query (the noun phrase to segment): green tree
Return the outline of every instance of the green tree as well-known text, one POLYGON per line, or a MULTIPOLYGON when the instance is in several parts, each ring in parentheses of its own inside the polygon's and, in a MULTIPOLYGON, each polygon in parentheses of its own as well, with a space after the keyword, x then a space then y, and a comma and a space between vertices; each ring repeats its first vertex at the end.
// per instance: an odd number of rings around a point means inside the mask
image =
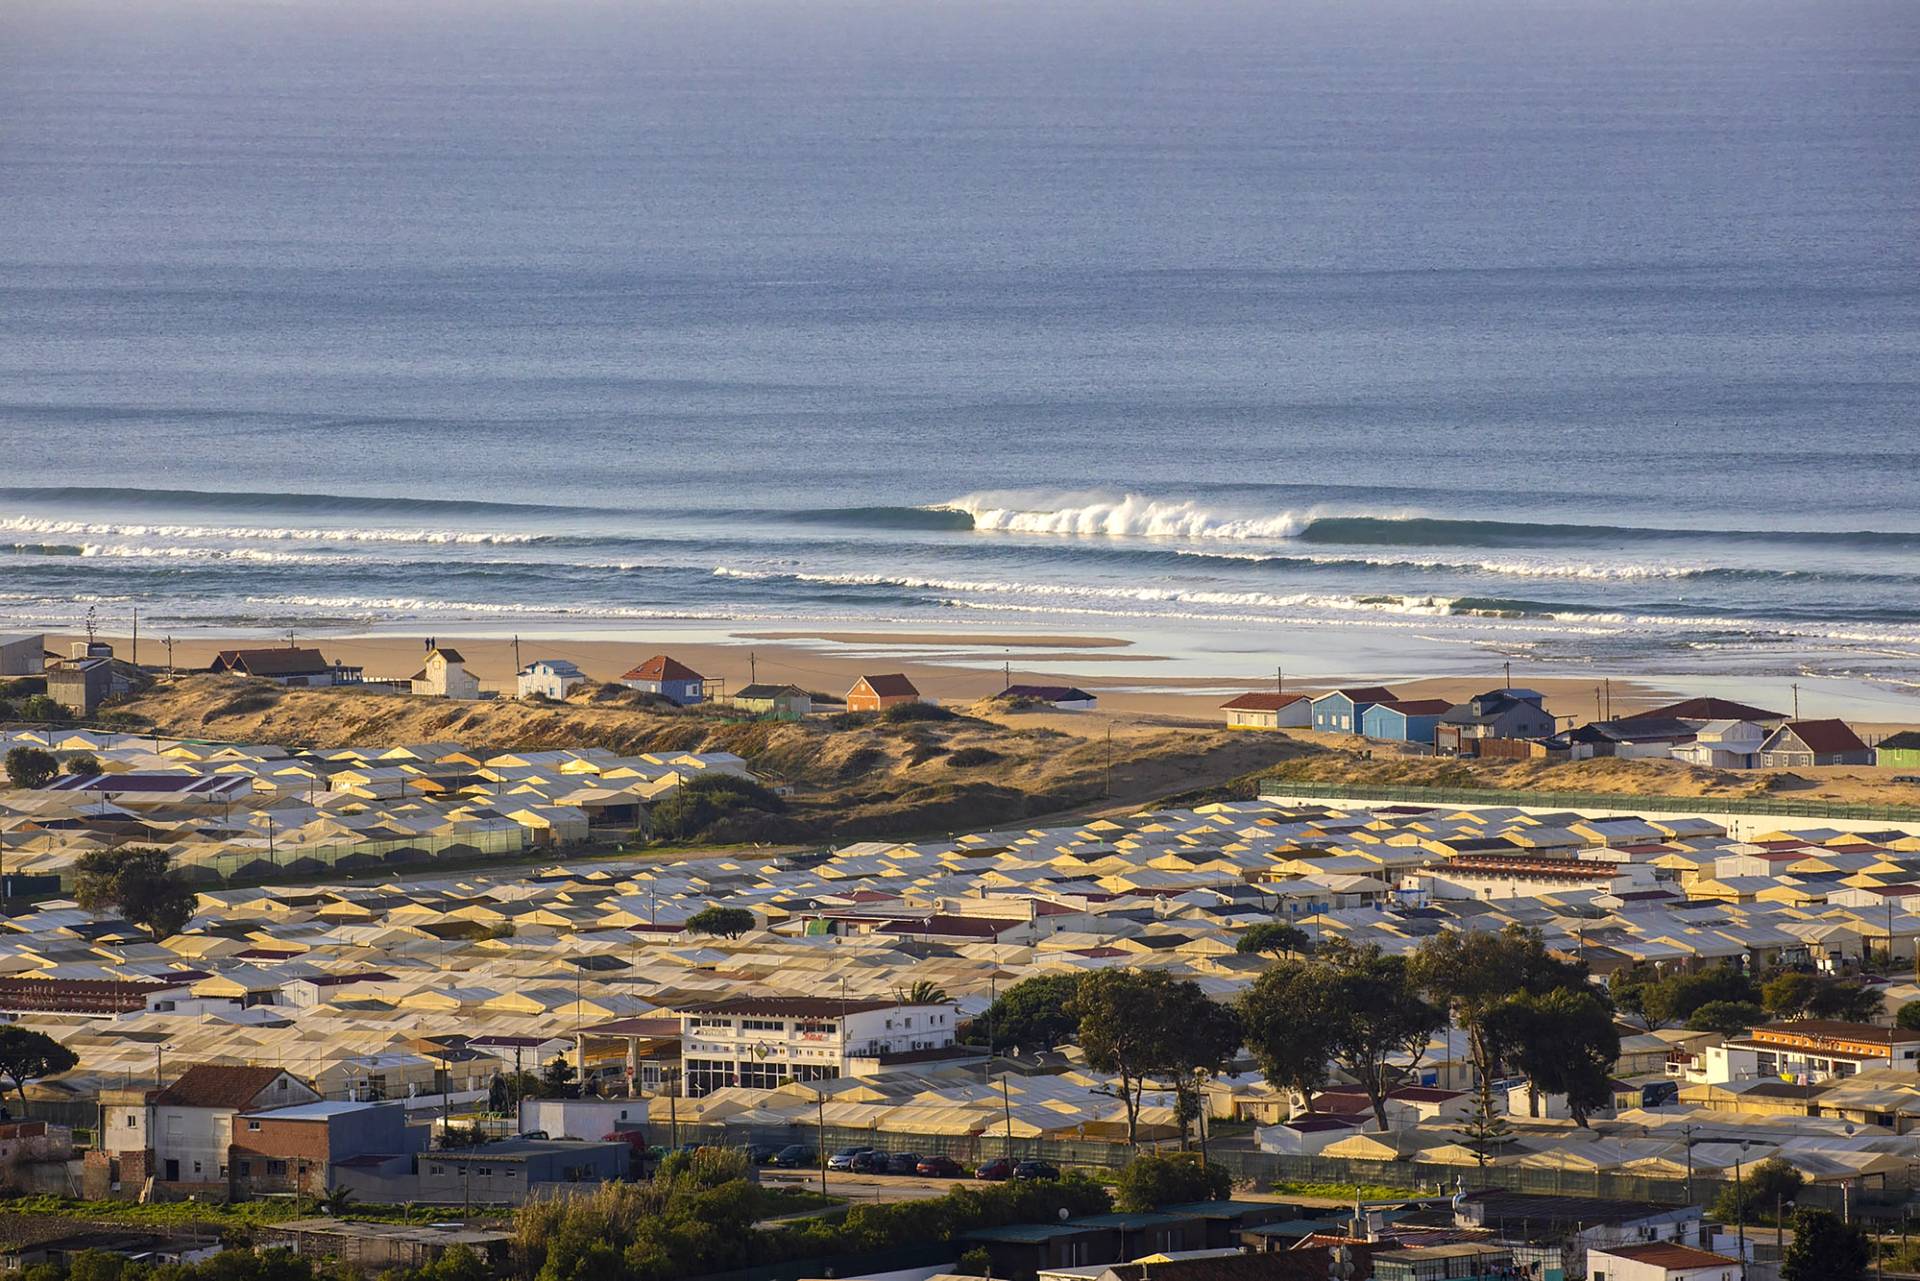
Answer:
POLYGON ((1763 1007, 1755 1003, 1731 1001, 1714 1001, 1698 1007, 1686 1020, 1688 1030, 1716 1032, 1730 1037, 1767 1021, 1767 1014, 1763 1007))
POLYGON ((1134 1157, 1115 1177, 1116 1209, 1138 1213, 1152 1212, 1162 1206, 1213 1200, 1226 1200, 1231 1196, 1232 1176, 1226 1168, 1217 1164, 1204 1164, 1190 1153, 1144 1153, 1134 1157))
POLYGON ((1477 1167, 1483 1170, 1515 1136, 1507 1119, 1505 1108, 1493 1099, 1490 1090, 1477 1092, 1472 1109, 1456 1133, 1464 1145, 1475 1153, 1477 1167))
POLYGON ((1068 1008, 1082 976, 1076 973, 1043 974, 1021 981, 999 993, 985 1013, 973 1023, 974 1032, 989 1043, 991 1049, 1016 1046, 1050 1049, 1071 1039, 1078 1030, 1078 1019, 1068 1008))
POLYGON ((1329 1030, 1336 1011, 1326 1008, 1332 988, 1326 968, 1303 961, 1283 961, 1266 970, 1241 996, 1239 1006, 1247 1046, 1268 1082, 1274 1087, 1298 1092, 1310 1110, 1314 1093, 1326 1083, 1332 1051, 1329 1030))
POLYGON ((1620 1043, 1609 1000, 1589 986, 1581 988, 1559 987, 1539 995, 1527 994, 1508 1004, 1497 1020, 1501 1025, 1496 1034, 1505 1045, 1515 1066, 1528 1078, 1531 1092, 1565 1095, 1572 1120, 1584 1128, 1591 1112, 1609 1103, 1612 1096, 1612 1070, 1619 1057, 1620 1043))
POLYGON ((1768 1012, 1783 1020, 1812 1018, 1862 1022, 1876 1021, 1883 1012, 1883 999, 1878 991, 1857 983, 1802 971, 1784 971, 1768 980, 1762 989, 1761 1000, 1768 1012))
POLYGON ((714 936, 724 936, 732 940, 756 928, 757 921, 752 912, 747 909, 711 906, 688 918, 686 928, 692 932, 714 936))
POLYGON ((1428 1001, 1412 978, 1406 958, 1384 954, 1376 945, 1358 949, 1343 940, 1322 944, 1315 962, 1324 991, 1315 1004, 1322 1012, 1329 1056, 1366 1094, 1381 1132, 1389 1128, 1384 1107, 1387 1095, 1412 1080, 1434 1032, 1447 1024, 1446 1010, 1428 1001))
POLYGON ((1310 953, 1312 944, 1310 937, 1295 925, 1269 922, 1253 925, 1242 932, 1236 941, 1235 951, 1242 954, 1261 954, 1279 958, 1310 953))
POLYGON ((1712 1216, 1723 1222, 1753 1222, 1773 1214, 1776 1206, 1795 1201, 1804 1184, 1804 1176, 1784 1158, 1772 1157, 1747 1167, 1739 1180, 1722 1188, 1712 1207, 1712 1216))
POLYGON ((1920 1030, 1920 1000, 1904 1003, 1896 1013, 1895 1022, 1898 1027, 1907 1030, 1920 1030))
POLYGON ((63 770, 66 775, 76 777, 95 777, 103 771, 98 757, 89 752, 78 752, 68 757, 63 764, 63 770))
POLYGON ((1114 1091, 1125 1107, 1129 1145, 1137 1142, 1139 1116, 1146 1082, 1157 1074, 1172 1077, 1177 1091, 1190 1088, 1192 1068, 1222 1069, 1240 1039, 1234 1012, 1209 1000, 1196 983, 1172 978, 1164 972, 1108 969, 1083 976, 1067 1008, 1078 1021, 1078 1038, 1090 1066, 1119 1078, 1114 1091))
POLYGON ((579 1096, 579 1089, 575 1082, 576 1073, 573 1064, 563 1055, 555 1055, 546 1065, 541 1074, 541 1096, 560 1100, 579 1096))
POLYGON ((747 812, 782 815, 787 807, 782 797, 754 779, 726 773, 713 773, 697 776, 680 785, 650 806, 643 827, 654 840, 673 842, 698 838, 724 819, 747 812))
POLYGON ((1869 1247, 1864 1228, 1859 1224, 1847 1224, 1827 1211, 1802 1209, 1793 1216, 1793 1235, 1781 1262, 1781 1281, 1863 1281, 1868 1269, 1869 1247))
POLYGON ((1760 1001, 1760 992, 1752 977, 1739 967, 1724 963, 1695 973, 1680 973, 1661 978, 1645 987, 1640 996, 1641 1007, 1650 1025, 1655 1027, 1684 1022, 1701 1006, 1717 1002, 1756 1003, 1760 1001))
POLYGON ((170 867, 170 856, 166 850, 152 847, 125 847, 113 850, 93 850, 82 855, 75 865, 74 898, 83 909, 100 914, 110 914, 144 929, 157 941, 179 932, 193 916, 198 901, 194 890, 170 867))
POLYGON ((61 723, 68 719, 68 711, 66 707, 45 694, 36 694, 26 698, 20 705, 19 711, 23 720, 55 724, 61 723))
POLYGON ((1448 931, 1432 936, 1419 947, 1411 963, 1410 975, 1432 1001, 1449 1008, 1453 1020, 1465 1031, 1479 1097, 1477 1110, 1485 1116, 1498 1110, 1491 1093, 1503 1059, 1512 1057, 1518 1048, 1513 1038, 1529 1035, 1533 1023, 1522 1006, 1530 999, 1557 990, 1587 988, 1585 966, 1551 956, 1538 932, 1511 925, 1500 931, 1448 931))
POLYGON ((79 1061, 74 1053, 44 1033, 24 1028, 16 1024, 0 1025, 0 1074, 10 1082, 24 1109, 25 1105, 24 1085, 30 1081, 72 1070, 79 1061))
POLYGON ((10 785, 20 789, 36 789, 46 786, 58 773, 58 761, 51 753, 41 748, 20 746, 10 750, 5 757, 5 769, 10 785))

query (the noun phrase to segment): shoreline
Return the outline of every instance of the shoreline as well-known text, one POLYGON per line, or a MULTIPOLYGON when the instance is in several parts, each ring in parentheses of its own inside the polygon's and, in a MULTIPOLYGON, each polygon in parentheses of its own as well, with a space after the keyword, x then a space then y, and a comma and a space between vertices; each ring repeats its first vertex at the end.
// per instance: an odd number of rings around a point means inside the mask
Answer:
MULTIPOLYGON (((1503 658, 1464 648, 1443 655, 1457 661, 1410 669, 1402 655, 1344 643, 1355 638, 1289 629, 1282 638, 1248 634, 1177 636, 1150 632, 970 629, 788 628, 690 623, 517 637, 521 665, 543 658, 567 658, 594 680, 611 681, 654 654, 669 653, 730 692, 751 681, 792 684, 839 698, 863 674, 902 672, 929 698, 959 706, 991 695, 1011 684, 1073 684, 1100 697, 1098 715, 1145 716, 1219 724, 1219 705, 1240 693, 1275 689, 1313 693, 1343 685, 1383 684, 1406 698, 1443 698, 1457 703, 1507 682, 1503 658)), ((1595 671, 1569 676, 1567 663, 1533 661, 1515 654, 1510 683, 1544 692, 1552 712, 1581 721, 1640 711, 1686 697, 1712 695, 1790 712, 1797 700, 1803 717, 1839 717, 1872 734, 1920 726, 1920 700, 1855 679, 1743 675, 1733 671, 1663 675, 1595 671)), ((406 678, 419 668, 427 637, 417 631, 317 629, 294 639, 375 678, 406 678)), ((484 628, 465 627, 434 636, 440 644, 460 650, 486 690, 512 693, 516 636, 484 628)), ((175 666, 204 669, 220 648, 284 646, 288 634, 235 629, 173 636, 175 666)), ((142 632, 139 656, 150 665, 165 661, 164 638, 142 632)), ((124 658, 132 653, 129 634, 102 632, 124 658)), ((64 653, 75 634, 48 632, 48 648, 64 653)))

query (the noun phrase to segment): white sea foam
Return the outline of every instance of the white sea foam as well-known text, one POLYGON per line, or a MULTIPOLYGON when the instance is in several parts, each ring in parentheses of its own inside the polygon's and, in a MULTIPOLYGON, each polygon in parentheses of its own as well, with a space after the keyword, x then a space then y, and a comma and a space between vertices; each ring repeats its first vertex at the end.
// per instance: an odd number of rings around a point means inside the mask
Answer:
POLYGON ((301 542, 456 544, 515 544, 537 541, 538 535, 510 532, 410 529, 306 528, 286 527, 138 524, 16 516, 0 518, 0 532, 129 538, 218 540, 252 542, 296 541, 301 542))
POLYGON ((1253 516, 1214 512, 1189 500, 1167 501, 1131 494, 1119 497, 1078 494, 1038 500, 1010 494, 974 493, 938 505, 939 509, 963 512, 972 518, 976 530, 1039 534, 1227 540, 1286 539, 1294 537, 1314 518, 1312 513, 1284 512, 1253 516))

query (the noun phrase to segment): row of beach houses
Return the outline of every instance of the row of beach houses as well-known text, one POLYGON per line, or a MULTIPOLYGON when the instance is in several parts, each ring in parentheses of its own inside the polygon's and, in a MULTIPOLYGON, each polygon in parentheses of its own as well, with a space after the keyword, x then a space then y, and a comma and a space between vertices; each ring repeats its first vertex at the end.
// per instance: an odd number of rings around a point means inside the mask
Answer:
POLYGON ((1905 731, 1870 745, 1850 726, 1838 719, 1802 719, 1720 698, 1694 698, 1627 716, 1562 727, 1537 691, 1512 687, 1489 690, 1457 705, 1442 699, 1404 699, 1388 686, 1338 688, 1321 694, 1258 692, 1243 694, 1221 705, 1229 728, 1255 730, 1297 728, 1411 745, 1437 755, 1497 759, 1670 758, 1717 769, 1793 769, 1835 765, 1877 765, 1920 770, 1920 732, 1905 731))

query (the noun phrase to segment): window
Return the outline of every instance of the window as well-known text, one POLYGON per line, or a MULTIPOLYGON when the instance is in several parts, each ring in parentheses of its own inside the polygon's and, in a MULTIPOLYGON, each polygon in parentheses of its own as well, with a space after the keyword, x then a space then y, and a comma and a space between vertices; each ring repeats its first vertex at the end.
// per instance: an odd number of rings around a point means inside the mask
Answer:
POLYGON ((246 1127, 248 1132, 259 1132, 261 1129, 261 1123, 257 1120, 248 1120, 246 1127))
POLYGON ((786 1025, 784 1020, 747 1018, 742 1020, 740 1025, 743 1030, 771 1031, 778 1032, 785 1031, 786 1025))
POLYGON ((251 1161, 247 1159, 242 1159, 237 1162, 238 1173, 240 1177, 250 1177, 252 1172, 251 1161))
POLYGON ((128 1128, 137 1128, 139 1124, 139 1116, 131 1113, 126 1116, 126 1124, 128 1128))
POLYGON ((286 1161, 272 1160, 267 1163, 268 1177, 284 1177, 286 1173, 286 1161))
POLYGON ((202 1173, 202 1163, 199 1161, 194 1161, 192 1164, 193 1173, 198 1174, 202 1173))
POLYGON ((700 1017, 695 1020, 695 1028, 722 1028, 731 1029, 735 1024, 731 1018, 709 1017, 700 1017))

